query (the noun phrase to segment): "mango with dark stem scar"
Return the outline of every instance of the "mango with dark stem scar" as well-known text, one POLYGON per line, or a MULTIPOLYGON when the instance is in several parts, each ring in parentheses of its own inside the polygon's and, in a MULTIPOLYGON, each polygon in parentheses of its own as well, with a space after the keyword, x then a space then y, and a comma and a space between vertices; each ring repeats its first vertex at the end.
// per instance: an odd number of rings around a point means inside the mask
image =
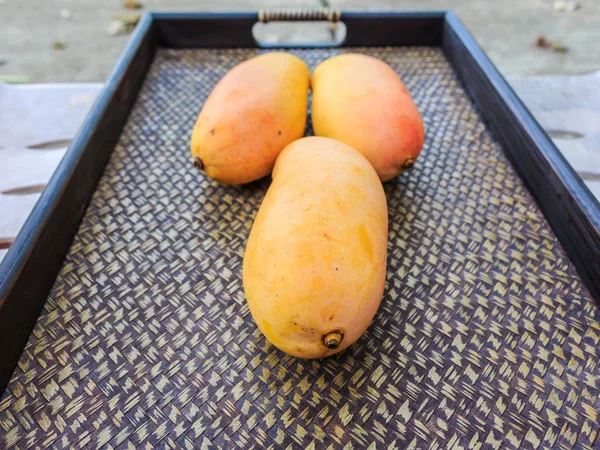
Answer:
POLYGON ((276 158, 286 145, 303 136, 306 123, 310 74, 306 65, 296 56, 281 52, 270 52, 247 60, 231 69, 217 84, 204 104, 193 129, 191 140, 191 151, 195 166, 212 179, 227 184, 239 184, 251 182, 267 175, 272 171, 276 158))
POLYGON ((321 358, 340 352, 355 342, 367 329, 381 302, 385 283, 388 221, 386 198, 382 185, 374 169, 360 153, 341 142, 321 137, 306 137, 287 146, 279 156, 273 172, 273 180, 258 212, 249 237, 243 261, 243 284, 250 311, 260 330, 272 344, 291 355, 303 358, 321 358))
POLYGON ((332 57, 319 65, 312 74, 311 83, 313 93, 312 108, 312 121, 315 135, 332 138, 343 142, 361 152, 374 167, 382 181, 390 180, 404 171, 413 167, 423 147, 425 138, 423 122, 419 111, 408 90, 392 67, 382 61, 367 55, 350 53, 332 57))

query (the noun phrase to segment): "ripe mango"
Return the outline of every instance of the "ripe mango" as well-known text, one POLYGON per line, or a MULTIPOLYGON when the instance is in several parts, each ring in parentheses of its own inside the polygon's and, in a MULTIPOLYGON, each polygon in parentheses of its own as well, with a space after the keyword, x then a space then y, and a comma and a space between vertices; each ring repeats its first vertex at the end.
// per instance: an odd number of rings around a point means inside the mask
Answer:
POLYGON ((286 145, 303 136, 305 131, 310 73, 306 65, 297 57, 287 53, 273 52, 254 57, 239 64, 229 71, 218 83, 206 101, 195 124, 191 138, 191 150, 195 166, 204 171, 206 175, 215 180, 227 184, 238 184, 245 183, 264 177, 271 172, 277 156, 286 145))
POLYGON ((306 137, 287 146, 279 156, 272 175, 273 181, 258 212, 250 234, 243 261, 243 284, 250 311, 259 328, 270 342, 287 353, 302 358, 320 358, 339 352, 355 342, 368 327, 381 301, 385 285, 388 221, 386 198, 380 180, 369 162, 356 150, 338 141, 320 137, 306 137))
POLYGON ((359 54, 344 54, 325 60, 314 70, 311 80, 313 93, 312 108, 312 123, 316 135, 336 139, 347 144, 361 152, 374 167, 382 181, 387 181, 413 166, 424 144, 424 129, 421 116, 411 96, 395 71, 384 62, 370 56, 359 54))

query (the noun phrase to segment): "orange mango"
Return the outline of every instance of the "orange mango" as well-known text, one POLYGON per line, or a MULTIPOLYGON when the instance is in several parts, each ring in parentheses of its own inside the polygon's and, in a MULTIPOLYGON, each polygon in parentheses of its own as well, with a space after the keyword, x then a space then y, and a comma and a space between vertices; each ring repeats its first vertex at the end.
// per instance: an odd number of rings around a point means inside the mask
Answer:
POLYGON ((411 96, 396 72, 384 62, 370 56, 359 54, 344 54, 325 60, 314 70, 311 80, 313 93, 312 108, 312 121, 315 135, 336 139, 347 144, 361 152, 374 167, 382 181, 387 181, 413 166, 424 144, 424 129, 421 116, 411 96))
POLYGON ((303 136, 305 130, 310 74, 306 65, 298 58, 288 53, 272 52, 249 59, 231 69, 218 83, 206 101, 196 121, 191 138, 191 151, 195 166, 201 169, 210 178, 225 184, 242 184, 264 177, 271 172, 277 156, 286 145, 303 136))
POLYGON ((243 261, 243 285, 250 310, 258 327, 271 343, 288 354, 303 358, 320 358, 339 352, 355 342, 364 332, 373 318, 381 301, 385 285, 388 221, 386 198, 380 181, 374 169, 358 151, 338 141, 320 137, 305 137, 287 146, 279 156, 272 175, 273 181, 258 212, 250 234, 243 261))

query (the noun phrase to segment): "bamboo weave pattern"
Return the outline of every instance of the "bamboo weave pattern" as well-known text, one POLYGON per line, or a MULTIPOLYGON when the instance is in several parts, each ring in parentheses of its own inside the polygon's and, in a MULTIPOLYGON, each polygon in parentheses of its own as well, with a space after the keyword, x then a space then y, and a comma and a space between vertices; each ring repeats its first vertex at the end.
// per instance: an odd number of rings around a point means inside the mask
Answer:
MULTIPOLYGON (((209 181, 192 167, 188 142, 194 120, 212 87, 231 67, 259 52, 251 49, 160 50, 155 60, 39 320, 0 403, 0 449, 133 448, 356 448, 482 448, 598 448, 600 313, 552 231, 438 48, 380 48, 367 51, 392 65, 403 78, 424 116, 427 136, 424 152, 410 172, 385 185, 390 217, 388 283, 381 308, 366 334, 343 354, 320 361, 303 361, 285 355, 264 341, 246 307, 241 280, 241 265, 246 238, 269 181, 263 180, 244 187, 227 187, 209 181)), ((325 58, 350 49, 294 50, 312 68, 325 58)))

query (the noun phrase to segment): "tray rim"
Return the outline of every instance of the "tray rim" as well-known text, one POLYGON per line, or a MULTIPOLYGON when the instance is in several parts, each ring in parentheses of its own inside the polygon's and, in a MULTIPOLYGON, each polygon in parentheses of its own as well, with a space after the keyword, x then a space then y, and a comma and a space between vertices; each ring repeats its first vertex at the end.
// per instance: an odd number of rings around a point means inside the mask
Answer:
MULTIPOLYGON (((144 14, 101 92, 52 177, 0 265, 0 340, 4 350, 0 356, 0 395, 4 392, 61 267, 89 203, 136 99, 157 48, 220 47, 257 47, 251 32, 258 19, 258 11, 192 13, 148 12, 144 14)), ((429 45, 441 47, 484 119, 488 122, 506 154, 531 193, 596 301, 600 300, 600 204, 457 17, 450 11, 342 11, 341 20, 347 25, 347 36, 342 46, 429 45)), ((286 45, 311 49, 312 45, 286 45)))

